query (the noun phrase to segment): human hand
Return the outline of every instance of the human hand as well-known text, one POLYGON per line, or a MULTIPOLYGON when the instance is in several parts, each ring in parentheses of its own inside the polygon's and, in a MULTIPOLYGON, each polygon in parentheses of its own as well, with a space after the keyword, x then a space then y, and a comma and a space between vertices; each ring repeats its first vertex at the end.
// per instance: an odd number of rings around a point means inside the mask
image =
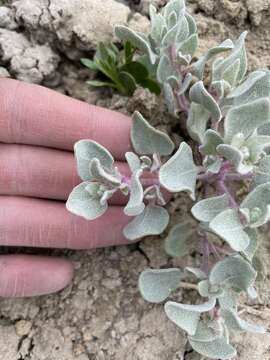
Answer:
MULTIPOLYGON (((127 243, 122 234, 122 228, 131 220, 124 215, 121 207, 125 202, 125 198, 120 195, 114 196, 110 202, 111 206, 101 218, 90 222, 69 213, 65 207, 65 202, 72 188, 81 182, 77 175, 74 157, 72 152, 74 143, 80 139, 93 139, 108 148, 115 158, 121 172, 128 173, 127 164, 124 163, 124 153, 130 149, 129 137, 130 119, 125 115, 83 103, 42 87, 8 79, 0 79, 0 246, 65 248, 74 249, 86 249, 127 243)), ((14 255, 0 255, 0 296, 7 297, 33 296, 54 292, 63 288, 71 281, 73 273, 72 263, 64 259, 30 255, 14 255)))

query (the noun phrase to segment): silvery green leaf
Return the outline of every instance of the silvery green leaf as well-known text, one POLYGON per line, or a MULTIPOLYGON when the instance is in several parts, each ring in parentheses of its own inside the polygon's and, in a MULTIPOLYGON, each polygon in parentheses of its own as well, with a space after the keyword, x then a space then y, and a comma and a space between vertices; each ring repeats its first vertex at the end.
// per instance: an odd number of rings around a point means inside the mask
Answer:
POLYGON ((124 235, 127 239, 132 241, 137 240, 143 237, 151 235, 159 235, 164 231, 168 224, 169 220, 169 216, 167 210, 159 206, 153 205, 148 205, 141 214, 134 218, 130 223, 126 225, 123 231, 124 235))
POLYGON ((133 120, 131 132, 131 141, 134 148, 137 154, 144 155, 151 155, 155 153, 161 155, 169 155, 174 149, 174 145, 167 134, 157 130, 148 123, 139 112, 135 111, 132 118, 133 120))
POLYGON ((150 61, 154 65, 157 59, 157 55, 152 51, 150 43, 145 38, 143 35, 130 29, 122 25, 119 25, 115 27, 115 33, 118 38, 123 41, 129 41, 131 44, 145 53, 148 54, 150 61))
POLYGON ((236 105, 247 103, 264 97, 269 97, 270 93, 270 71, 266 70, 259 70, 251 73, 246 80, 242 83, 229 94, 228 93, 227 99, 231 99, 233 104, 236 105))
POLYGON ((141 167, 141 161, 140 159, 135 153, 131 152, 126 152, 125 157, 131 171, 131 173, 134 173, 138 171, 141 167))
POLYGON ((184 14, 185 10, 185 1, 183 0, 171 0, 165 5, 166 6, 162 8, 161 13, 166 19, 168 19, 171 13, 174 12, 176 13, 178 17, 184 14))
POLYGON ((100 199, 100 203, 102 206, 106 204, 107 202, 114 194, 118 189, 117 188, 115 189, 105 190, 103 193, 103 194, 100 199))
POLYGON ((66 204, 66 208, 71 212, 84 218, 88 220, 93 220, 104 214, 108 207, 106 203, 102 205, 100 201, 101 197, 98 193, 100 186, 98 183, 83 182, 74 188, 70 194, 66 204))
POLYGON ((192 75, 191 73, 187 73, 182 83, 180 90, 178 91, 178 95, 180 95, 184 94, 187 90, 192 80, 192 75))
POLYGON ((225 132, 225 140, 228 144, 232 140, 233 136, 238 133, 244 133, 245 138, 250 135, 260 126, 270 121, 270 103, 268 98, 263 98, 254 101, 247 104, 241 105, 230 109, 225 118, 224 126, 225 132))
POLYGON ((152 160, 147 156, 142 156, 140 157, 141 163, 141 165, 143 169, 150 169, 152 165, 152 160))
POLYGON ((90 162, 90 172, 93 177, 95 181, 99 182, 101 184, 111 187, 117 187, 121 184, 121 180, 120 176, 116 173, 111 173, 107 171, 102 166, 99 159, 95 158, 90 162))
POLYGON ((154 43, 159 44, 161 41, 166 30, 166 22, 162 15, 161 14, 157 14, 155 7, 151 4, 150 3, 149 14, 150 12, 151 28, 151 32, 150 30, 151 38, 156 42, 154 43))
POLYGON ((172 87, 169 83, 165 82, 163 85, 164 96, 166 104, 168 108, 169 113, 173 115, 175 115, 177 109, 176 107, 176 103, 175 98, 172 87))
POLYGON ((249 151, 247 147, 246 147, 242 149, 247 151, 242 151, 238 148, 234 146, 226 144, 221 144, 217 146, 217 153, 221 156, 228 160, 235 168, 238 173, 242 174, 246 174, 252 171, 253 169, 253 165, 244 161, 249 158, 249 151))
POLYGON ((269 182, 257 186, 253 191, 249 193, 243 201, 240 206, 243 214, 247 216, 249 221, 249 225, 251 228, 258 227, 268 222, 270 218, 270 184, 269 182))
POLYGON ((212 231, 219 236, 230 245, 233 250, 238 251, 243 251, 248 247, 249 243, 249 238, 248 234, 244 231, 243 226, 239 217, 239 215, 236 209, 226 209, 220 213, 211 221, 209 226, 212 231))
POLYGON ((175 75, 175 70, 174 70, 168 57, 166 54, 163 54, 160 59, 157 69, 157 80, 162 84, 166 82, 168 78, 174 75, 175 75))
POLYGON ((190 223, 186 222, 182 223, 180 223, 173 227, 170 231, 164 243, 166 253, 171 256, 174 257, 181 257, 187 254, 190 244, 190 239, 193 233, 193 230, 190 223))
POLYGON ((183 304, 170 301, 165 304, 164 308, 165 312, 169 319, 182 329, 186 331, 190 335, 195 335, 201 314, 202 313, 207 312, 214 308, 217 301, 213 298, 207 302, 203 304, 193 305, 183 304))
POLYGON ((82 180, 86 181, 87 180, 92 180, 93 178, 90 173, 90 162, 95 158, 99 159, 102 166, 111 171, 114 161, 112 155, 102 146, 94 141, 90 140, 81 140, 76 142, 74 146, 74 150, 77 167, 78 174, 82 180))
POLYGON ((144 196, 144 192, 143 187, 140 181, 140 175, 141 177, 143 171, 142 170, 138 170, 137 172, 132 174, 131 180, 130 191, 130 197, 128 202, 124 209, 124 213, 128 216, 136 216, 142 213, 145 207, 145 205, 143 201, 144 196))
POLYGON ((194 340, 192 341, 205 342, 210 342, 220 337, 220 334, 217 334, 214 330, 211 325, 212 325, 210 321, 209 322, 199 321, 198 326, 196 332, 194 336, 191 336, 188 338, 194 340))
POLYGON ((230 203, 229 198, 227 194, 223 194, 223 195, 212 197, 205 199, 202 200, 198 202, 192 207, 191 211, 193 216, 199 221, 205 222, 209 222, 213 220, 218 214, 227 209, 230 205, 230 203))
POLYGON ((170 29, 176 25, 177 19, 177 15, 175 11, 171 12, 169 16, 167 21, 168 29, 170 29))
POLYGON ((181 17, 177 22, 174 27, 171 28, 164 37, 161 44, 162 47, 166 48, 174 44, 175 43, 179 43, 183 41, 187 38, 189 32, 188 23, 185 17, 181 17))
POLYGON ((178 151, 163 165, 161 166, 159 174, 159 179, 162 186, 169 191, 174 192, 187 191, 193 200, 195 199, 195 194, 196 178, 198 170, 194 163, 193 158, 192 151, 188 144, 182 142, 179 147, 178 151))
POLYGON ((217 285, 213 286, 210 284, 209 280, 203 280, 198 283, 198 291, 201 296, 210 298, 212 297, 216 298, 223 295, 224 291, 224 290, 217 285))
POLYGON ((258 166, 255 170, 255 172, 254 176, 252 180, 251 188, 253 189, 257 186, 265 183, 270 182, 270 155, 267 156, 266 156, 259 162, 258 166))
POLYGON ((250 264, 250 263, 239 256, 231 256, 222 260, 215 264, 210 273, 209 280, 212 285, 218 285, 224 287, 245 291, 251 286, 253 285, 256 278, 257 273, 250 264))
POLYGON ((240 68, 240 59, 236 59, 232 64, 227 67, 223 74, 223 78, 222 80, 226 83, 230 84, 231 87, 235 87, 237 85, 238 81, 238 76, 240 68))
POLYGON ((249 245, 243 252, 244 256, 251 262, 256 252, 257 246, 257 242, 258 234, 256 229, 252 228, 246 228, 245 231, 248 235, 250 240, 249 245))
POLYGON ((163 195, 160 189, 160 186, 158 185, 152 185, 150 186, 144 190, 144 198, 148 200, 155 200, 157 205, 161 205, 162 206, 166 205, 167 201, 165 200, 163 195))
POLYGON ((222 165, 222 161, 220 158, 216 158, 213 156, 208 156, 204 159, 203 164, 203 165, 207 171, 213 174, 218 174, 220 171, 222 165))
POLYGON ((229 39, 227 39, 219 45, 207 51, 205 55, 199 59, 196 63, 193 64, 195 71, 195 75, 200 79, 204 78, 203 77, 204 69, 207 62, 209 60, 214 56, 218 54, 219 53, 227 51, 233 49, 234 45, 232 41, 229 39))
POLYGON ((191 101, 201 105, 202 106, 209 111, 213 120, 217 122, 221 119, 221 111, 219 107, 219 106, 215 100, 205 88, 203 82, 204 81, 197 81, 191 88, 189 93, 190 99, 191 101))
POLYGON ((222 360, 231 359, 237 354, 235 349, 229 344, 227 342, 226 338, 222 337, 220 337, 208 342, 204 341, 197 341, 190 337, 189 336, 189 341, 191 346, 195 351, 204 356, 214 359, 222 360))
POLYGON ((217 97, 221 99, 225 97, 231 91, 231 87, 230 83, 229 83, 223 79, 222 80, 214 81, 211 84, 211 88, 217 95, 217 97))
POLYGON ((194 33, 185 40, 180 46, 180 47, 176 50, 181 51, 182 54, 186 55, 190 55, 191 59, 194 54, 197 48, 198 44, 198 35, 195 33, 194 33))
POLYGON ((220 314, 223 318, 224 319, 227 326, 229 328, 232 330, 242 332, 260 333, 262 334, 266 333, 266 332, 265 328, 259 325, 253 324, 250 323, 240 318, 237 313, 236 310, 232 309, 220 309, 220 314))
POLYGON ((249 152, 249 158, 252 163, 257 163, 261 156, 265 154, 264 150, 269 148, 270 146, 270 136, 258 135, 254 134, 256 135, 251 135, 246 141, 244 145, 248 148, 249 152))
POLYGON ((205 155, 216 155, 217 153, 217 149, 216 151, 217 146, 223 143, 223 139, 222 138, 215 130, 209 129, 205 132, 203 139, 202 145, 200 148, 200 152, 205 155))
POLYGON ((203 140, 205 132, 206 132, 207 124, 210 118, 210 113, 201 105, 192 102, 189 109, 187 123, 187 128, 188 132, 192 139, 201 143, 203 140))
POLYGON ((245 38, 247 34, 247 32, 243 32, 235 43, 234 47, 231 53, 227 58, 223 59, 221 59, 217 62, 216 60, 214 64, 213 63, 212 77, 212 81, 216 81, 221 80, 223 79, 223 75, 230 66, 238 59, 239 59, 240 63, 240 65, 236 80, 237 83, 241 82, 241 81, 245 75, 247 68, 247 61, 245 47, 245 38))
POLYGON ((191 60, 191 56, 189 54, 185 55, 184 56, 180 50, 177 54, 176 60, 179 65, 185 65, 185 66, 189 64, 191 60))
POLYGON ((189 33, 190 35, 196 33, 197 33, 197 26, 195 21, 193 17, 187 13, 185 13, 185 16, 188 22, 189 28, 189 33))
POLYGON ((236 296, 234 292, 228 289, 225 290, 222 295, 218 297, 218 301, 221 308, 228 309, 236 309, 237 307, 236 296))
POLYGON ((172 268, 168 269, 161 269, 157 270, 147 269, 142 272, 139 278, 139 289, 142 296, 146 301, 154 303, 159 303, 165 300, 171 293, 173 291, 179 287, 182 276, 181 271, 177 268, 172 268))
POLYGON ((197 278, 201 280, 204 279, 208 278, 207 277, 206 273, 199 268, 191 267, 185 267, 185 271, 192 274, 197 278))
POLYGON ((181 81, 179 76, 177 75, 172 75, 168 77, 167 80, 168 84, 171 85, 172 88, 177 88, 179 85, 180 81, 181 81))

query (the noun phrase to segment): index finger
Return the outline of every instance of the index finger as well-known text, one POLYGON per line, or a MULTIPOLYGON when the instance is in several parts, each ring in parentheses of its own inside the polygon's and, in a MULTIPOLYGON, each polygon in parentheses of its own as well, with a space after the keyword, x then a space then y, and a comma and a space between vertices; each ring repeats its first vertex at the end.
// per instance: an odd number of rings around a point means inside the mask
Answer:
POLYGON ((73 150, 74 143, 81 139, 91 139, 96 141, 103 145, 112 153, 115 158, 120 160, 124 158, 124 153, 131 148, 129 137, 130 126, 131 122, 129 117, 123 114, 82 102, 43 87, 9 79, 0 79, 0 142, 34 145, 56 148, 67 150, 73 150))

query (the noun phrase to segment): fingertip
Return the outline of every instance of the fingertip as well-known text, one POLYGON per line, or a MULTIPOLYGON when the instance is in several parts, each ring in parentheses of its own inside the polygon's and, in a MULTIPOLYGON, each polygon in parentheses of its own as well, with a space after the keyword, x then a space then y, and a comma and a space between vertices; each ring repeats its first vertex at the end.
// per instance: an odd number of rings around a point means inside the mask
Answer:
POLYGON ((51 257, 46 257, 27 255, 0 255, 0 297, 23 297, 38 296, 53 293, 64 289, 72 280, 74 270, 72 263, 64 259, 51 257))

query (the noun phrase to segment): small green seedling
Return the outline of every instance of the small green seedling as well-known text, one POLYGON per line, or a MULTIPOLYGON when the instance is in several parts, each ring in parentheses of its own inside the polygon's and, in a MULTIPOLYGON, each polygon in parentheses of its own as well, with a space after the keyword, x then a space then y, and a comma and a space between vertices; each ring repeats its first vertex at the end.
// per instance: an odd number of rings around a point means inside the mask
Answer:
POLYGON ((185 126, 190 138, 189 144, 183 141, 174 153, 174 144, 166 134, 155 129, 138 112, 134 113, 130 137, 134 152, 126 152, 126 159, 130 168, 130 176, 123 176, 116 167, 112 156, 105 148, 91 140, 81 140, 75 146, 78 173, 83 182, 72 191, 67 202, 67 207, 71 212, 90 220, 100 217, 107 209, 107 201, 117 190, 130 197, 123 212, 133 220, 123 229, 125 237, 131 241, 150 235, 162 234, 169 222, 169 215, 164 206, 166 201, 163 195, 163 189, 172 193, 186 192, 195 203, 190 211, 197 222, 197 227, 187 222, 173 226, 164 242, 165 252, 172 257, 181 257, 190 253, 201 255, 194 258, 194 266, 183 269, 146 269, 139 277, 139 288, 144 299, 152 303, 165 302, 164 310, 169 319, 185 332, 190 346, 205 358, 226 360, 236 357, 236 350, 230 343, 230 333, 243 332, 264 333, 265 329, 261 326, 247 322, 239 311, 238 301, 241 294, 254 300, 257 296, 255 281, 260 273, 260 262, 255 252, 259 245, 258 228, 270 221, 270 70, 263 69, 247 74, 247 60, 245 46, 246 31, 234 42, 228 39, 208 51, 197 60, 193 60, 198 41, 197 29, 194 20, 186 11, 184 0, 170 0, 160 12, 150 5, 151 31, 147 35, 136 32, 124 26, 117 26, 115 32, 121 40, 132 44, 138 51, 163 90, 163 94, 170 113, 176 116, 181 113, 186 116, 185 126), (194 277, 195 287, 201 300, 195 304, 178 303, 168 299, 175 290, 180 288, 186 278, 194 277), (234 183, 246 183, 247 193, 241 200, 237 199, 234 183), (206 63, 210 69, 210 83, 205 81, 206 63), (152 178, 152 185, 144 183, 145 173, 152 178), (195 189, 200 182, 200 193, 195 189))
POLYGON ((151 75, 141 59, 134 60, 134 56, 136 48, 132 46, 130 42, 128 41, 124 43, 124 49, 120 50, 113 44, 105 44, 101 43, 99 44, 93 60, 85 58, 81 59, 82 64, 91 70, 98 71, 101 75, 100 79, 96 80, 89 80, 87 83, 92 86, 99 87, 109 87, 117 90, 121 94, 125 96, 132 96, 137 87, 140 86, 148 89, 155 94, 160 94, 160 86, 151 76, 151 75))

